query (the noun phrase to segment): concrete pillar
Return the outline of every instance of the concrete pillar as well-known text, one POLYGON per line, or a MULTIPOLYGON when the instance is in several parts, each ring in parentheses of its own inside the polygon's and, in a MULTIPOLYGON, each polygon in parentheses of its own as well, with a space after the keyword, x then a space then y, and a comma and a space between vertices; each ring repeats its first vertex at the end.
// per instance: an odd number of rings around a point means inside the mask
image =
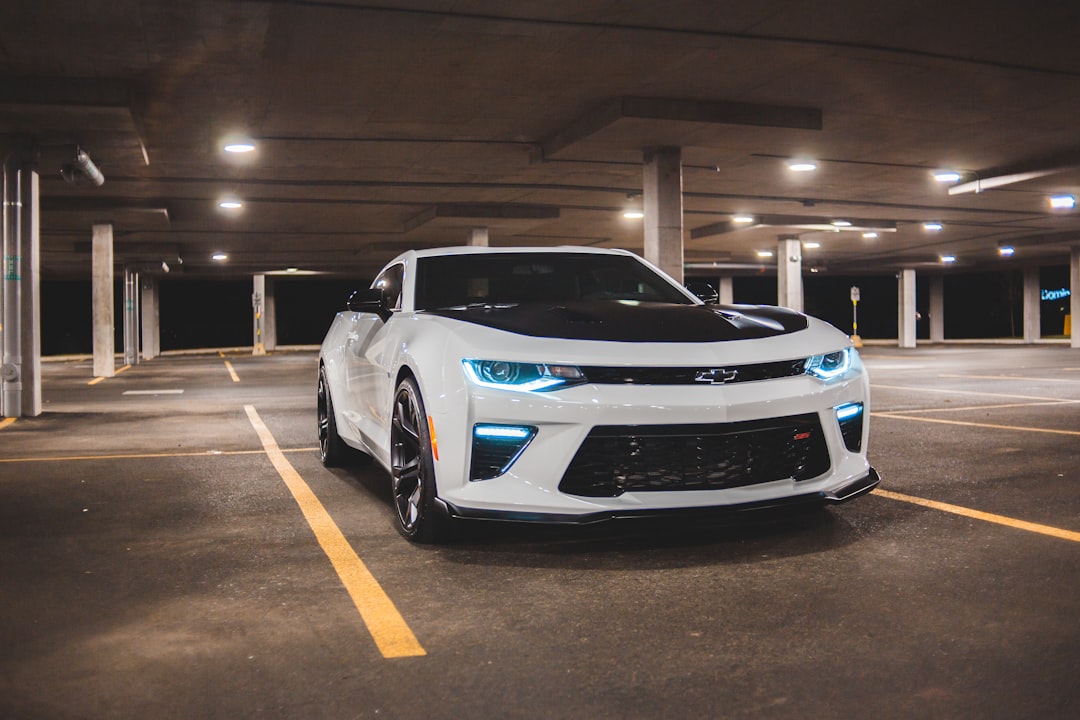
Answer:
POLYGON ((135 268, 125 266, 124 271, 123 300, 123 326, 124 360, 125 365, 135 365, 139 363, 139 274, 135 268))
POLYGON ((1039 267, 1025 267, 1023 274, 1023 339, 1025 343, 1030 344, 1034 343, 1041 339, 1041 307, 1040 276, 1039 267))
POLYGON ((92 226, 92 311, 93 333, 93 374, 97 377, 111 377, 115 376, 114 303, 113 231, 112 224, 97 224, 92 226))
POLYGON ((467 245, 475 247, 489 247, 489 229, 486 227, 475 227, 470 229, 469 235, 467 239, 467 245))
POLYGON ((916 348, 916 273, 914 269, 904 269, 899 273, 898 294, 898 343, 900 348, 916 348))
POLYGON ((797 236, 791 235, 780 235, 778 239, 777 262, 778 305, 802 312, 804 307, 804 297, 802 275, 802 263, 801 244, 797 236))
POLYGON ((723 276, 719 278, 718 297, 718 303, 729 305, 734 303, 733 292, 733 278, 730 276, 723 276))
POLYGON ((933 276, 930 280, 930 304, 929 311, 930 333, 930 343, 941 343, 945 341, 944 322, 944 276, 933 276))
POLYGON ((264 306, 266 283, 266 275, 257 273, 254 277, 254 286, 252 298, 253 312, 253 355, 261 356, 266 354, 264 339, 264 327, 265 323, 264 306))
POLYGON ((142 358, 148 360, 158 357, 160 353, 160 292, 158 284, 153 277, 145 276, 141 279, 140 302, 141 309, 140 316, 141 320, 142 358))
POLYGON ((263 344, 266 352, 272 352, 276 349, 276 280, 273 276, 268 276, 265 281, 264 292, 264 304, 263 313, 264 317, 263 328, 263 344))
POLYGON ((675 147, 649 149, 644 155, 643 187, 644 209, 644 251, 645 259, 657 266, 681 284, 684 278, 683 265, 683 222, 681 148, 675 147))
POLYGON ((1080 333, 1076 330, 1080 322, 1080 246, 1072 246, 1070 256, 1070 282, 1071 300, 1070 304, 1071 326, 1071 348, 1080 348, 1080 333))
POLYGON ((40 362, 40 280, 39 178, 29 159, 29 147, 18 143, 15 147, 3 148, 2 197, 2 291, 0 295, 0 343, 2 354, 0 361, 0 415, 7 417, 37 416, 42 413, 40 362))

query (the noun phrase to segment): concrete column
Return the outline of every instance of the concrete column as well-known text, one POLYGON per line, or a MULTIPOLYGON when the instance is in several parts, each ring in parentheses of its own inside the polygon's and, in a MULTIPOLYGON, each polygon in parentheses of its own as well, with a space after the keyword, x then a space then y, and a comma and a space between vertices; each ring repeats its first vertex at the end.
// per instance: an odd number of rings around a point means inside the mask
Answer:
POLYGON ((733 292, 733 278, 730 276, 723 276, 719 278, 718 296, 718 303, 730 305, 734 303, 733 292))
POLYGON ((1041 307, 1040 276, 1039 267, 1026 267, 1023 272, 1023 339, 1025 343, 1032 344, 1041 339, 1041 307))
POLYGON ((683 223, 681 147, 665 147, 647 150, 644 156, 643 184, 644 210, 644 251, 645 259, 657 266, 681 284, 684 278, 683 265, 683 223))
POLYGON ((778 238, 777 263, 778 305, 802 312, 804 305, 804 297, 802 275, 802 263, 801 244, 797 236, 781 234, 778 238))
POLYGON ((903 269, 899 275, 898 292, 898 343, 900 348, 916 348, 916 273, 914 269, 903 269))
POLYGON ((1080 246, 1073 246, 1070 252, 1070 282, 1071 300, 1070 304, 1071 326, 1071 348, 1080 348, 1080 332, 1076 329, 1080 323, 1080 246))
POLYGON ((264 307, 266 284, 266 275, 257 273, 254 277, 254 286, 252 298, 253 312, 253 355, 261 356, 266 354, 264 339, 264 328, 265 322, 264 307))
POLYGON ((135 365, 139 363, 139 275, 136 269, 129 267, 124 267, 123 303, 123 325, 124 359, 125 365, 135 365))
POLYGON ((3 148, 2 197, 2 291, 0 295, 0 345, 2 352, 0 363, 0 415, 10 418, 41 415, 40 340, 40 273, 39 188, 38 175, 29 161, 28 147, 3 148))
POLYGON ((271 276, 266 277, 264 291, 264 304, 263 313, 264 317, 263 328, 263 339, 264 349, 268 352, 273 352, 276 348, 276 279, 271 276))
POLYGON ((941 343, 945 341, 944 324, 944 276, 933 276, 930 280, 930 306, 929 311, 930 333, 930 343, 941 343))
POLYGON ((140 315, 141 321, 142 355, 143 359, 148 360, 158 357, 160 353, 160 292, 158 284, 153 277, 144 276, 141 282, 140 299, 141 311, 140 315))
POLYGON ((475 247, 489 247, 489 229, 486 227, 475 227, 470 229, 469 235, 467 239, 467 245, 475 247))
POLYGON ((92 226, 92 310, 93 332, 93 374, 97 377, 111 377, 115 376, 114 303, 113 231, 112 224, 97 224, 92 226))

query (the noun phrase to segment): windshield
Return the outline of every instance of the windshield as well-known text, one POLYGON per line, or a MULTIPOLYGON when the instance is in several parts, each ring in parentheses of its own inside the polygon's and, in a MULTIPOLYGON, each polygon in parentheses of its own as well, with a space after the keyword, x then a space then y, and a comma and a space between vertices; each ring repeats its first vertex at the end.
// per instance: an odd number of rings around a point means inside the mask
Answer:
POLYGON ((625 300, 693 304, 678 288, 632 257, 620 255, 573 253, 493 253, 427 257, 419 259, 417 264, 415 310, 428 310, 477 304, 505 304, 566 302, 582 300, 625 300))

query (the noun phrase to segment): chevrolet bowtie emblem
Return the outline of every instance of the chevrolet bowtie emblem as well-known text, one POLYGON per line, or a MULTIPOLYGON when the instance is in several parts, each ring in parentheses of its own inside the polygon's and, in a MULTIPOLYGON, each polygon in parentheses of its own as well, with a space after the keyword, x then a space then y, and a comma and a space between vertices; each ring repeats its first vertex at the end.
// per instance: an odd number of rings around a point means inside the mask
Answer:
POLYGON ((738 374, 738 370, 729 370, 722 367, 717 369, 712 369, 699 371, 694 378, 695 382, 714 384, 722 384, 734 381, 738 374))

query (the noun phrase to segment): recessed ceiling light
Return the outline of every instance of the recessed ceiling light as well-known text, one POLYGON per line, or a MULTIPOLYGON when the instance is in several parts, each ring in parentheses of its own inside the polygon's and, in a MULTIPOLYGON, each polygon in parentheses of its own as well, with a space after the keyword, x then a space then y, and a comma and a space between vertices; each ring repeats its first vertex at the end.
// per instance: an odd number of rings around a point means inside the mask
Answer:
POLYGON ((821 243, 819 242, 808 241, 803 243, 803 247, 807 249, 817 249, 821 247, 821 243))
POLYGON ((788 168, 793 171, 798 172, 809 172, 817 169, 817 165, 815 162, 808 160, 792 160, 788 162, 788 168))
POLYGON ((878 232, 864 232, 862 235, 863 238, 868 239, 875 239, 879 237, 878 232))
POLYGON ((1049 201, 1051 208, 1058 209, 1073 209, 1076 205, 1076 201, 1074 195, 1059 195, 1050 197, 1049 201))
POLYGON ((1005 257, 1012 257, 1015 253, 1015 248, 1008 246, 1001 246, 998 250, 1000 256, 1005 257))
POLYGON ((924 230, 931 231, 939 231, 943 229, 943 224, 935 221, 923 223, 924 230))
POLYGON ((235 199, 224 199, 219 202, 219 207, 226 209, 239 209, 243 207, 243 203, 239 200, 235 199))
POLYGON ((223 148, 225 152, 236 154, 241 154, 253 152, 256 147, 253 141, 236 141, 225 144, 223 148))
POLYGON ((774 252, 767 250, 760 250, 756 253, 759 258, 770 258, 774 256, 774 252))
POLYGON ((936 181, 944 183, 953 182, 958 182, 961 178, 961 174, 954 170, 942 170, 934 173, 933 177, 936 181))
POLYGON ((644 216, 644 212, 637 210, 628 210, 623 213, 623 217, 629 219, 642 219, 644 216))
POLYGON ((851 221, 841 220, 834 220, 830 223, 834 226, 838 228, 843 227, 851 227, 852 225, 851 221))
POLYGON ((953 255, 941 255, 940 259, 942 263, 949 264, 956 262, 956 257, 953 255))
POLYGON ((221 252, 215 252, 210 258, 215 261, 220 262, 224 261, 228 259, 228 254, 221 252))
POLYGON ((290 267, 286 268, 286 273, 294 273, 298 272, 298 268, 294 267, 290 267))
POLYGON ((732 222, 736 223, 745 224, 754 222, 754 217, 750 215, 737 215, 732 218, 732 222))

